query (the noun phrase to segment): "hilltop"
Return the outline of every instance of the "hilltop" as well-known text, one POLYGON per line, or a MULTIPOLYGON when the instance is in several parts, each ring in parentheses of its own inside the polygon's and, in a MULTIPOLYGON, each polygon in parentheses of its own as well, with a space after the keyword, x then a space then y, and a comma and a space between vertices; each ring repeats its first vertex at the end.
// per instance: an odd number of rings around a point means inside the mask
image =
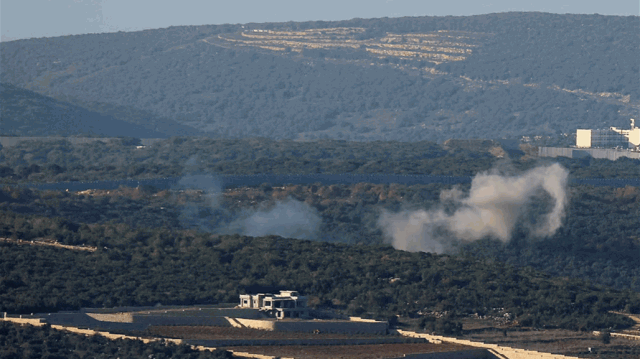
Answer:
MULTIPOLYGON (((449 138, 515 138, 525 135, 556 135, 582 127, 625 126, 629 118, 639 115, 640 91, 637 85, 640 36, 637 30, 640 18, 592 15, 560 15, 540 13, 504 13, 463 17, 410 17, 391 19, 356 19, 345 21, 174 27, 126 33, 97 34, 13 41, 1 43, 1 81, 124 121, 154 129, 148 117, 178 122, 183 130, 220 138, 261 137, 302 140, 322 138, 356 140, 444 141, 449 138)), ((27 126, 36 124, 27 118, 27 126)))

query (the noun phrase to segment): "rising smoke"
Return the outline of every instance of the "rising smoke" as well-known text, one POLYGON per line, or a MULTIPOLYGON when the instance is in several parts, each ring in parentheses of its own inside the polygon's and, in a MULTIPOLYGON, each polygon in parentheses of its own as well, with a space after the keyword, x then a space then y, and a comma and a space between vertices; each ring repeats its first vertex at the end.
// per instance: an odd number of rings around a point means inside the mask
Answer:
POLYGON ((307 204, 293 199, 288 199, 284 201, 278 201, 271 208, 265 207, 249 211, 233 222, 226 229, 231 232, 256 237, 270 235, 277 235, 282 237, 302 239, 316 239, 322 221, 316 210, 307 204))
POLYGON ((234 212, 225 207, 222 198, 223 192, 221 182, 215 176, 198 174, 184 175, 177 184, 178 189, 188 189, 201 191, 201 200, 197 202, 189 202, 184 205, 179 218, 184 228, 192 228, 222 234, 240 234, 250 236, 256 236, 276 235, 289 238, 306 239, 316 239, 322 220, 316 210, 307 204, 290 198, 282 201, 277 201, 271 205, 265 204, 253 209, 245 209, 238 212, 234 212))
POLYGON ((191 174, 183 176, 178 182, 176 190, 196 190, 200 192, 198 200, 185 203, 183 206, 179 216, 179 220, 184 228, 194 228, 204 231, 211 231, 219 225, 219 223, 229 216, 228 211, 221 205, 222 191, 222 187, 220 182, 215 177, 205 174, 191 174))
POLYGON ((441 204, 429 210, 405 211, 397 213, 383 212, 378 223, 395 248, 404 250, 443 253, 454 239, 470 241, 492 236, 503 241, 508 241, 517 225, 522 224, 532 236, 543 237, 552 235, 561 225, 567 200, 566 196, 567 170, 558 164, 535 168, 517 176, 507 176, 496 173, 480 173, 473 178, 469 192, 466 196, 458 189, 441 192, 441 204), (532 212, 530 204, 535 200, 546 197, 552 199, 553 205, 541 218, 532 212))

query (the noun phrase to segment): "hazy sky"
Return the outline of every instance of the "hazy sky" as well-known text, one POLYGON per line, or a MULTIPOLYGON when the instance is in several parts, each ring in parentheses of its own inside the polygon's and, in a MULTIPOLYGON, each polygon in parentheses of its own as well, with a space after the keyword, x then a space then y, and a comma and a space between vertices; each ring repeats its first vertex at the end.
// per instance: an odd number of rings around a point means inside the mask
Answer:
POLYGON ((180 25, 193 25, 235 23, 322 20, 343 20, 357 17, 364 18, 379 17, 469 15, 511 11, 536 11, 556 13, 571 13, 613 15, 640 15, 640 0, 539 0, 535 1, 511 0, 315 0, 183 0, 179 1, 147 0, 0 0, 0 33, 3 41, 35 37, 48 37, 75 34, 122 31, 131 31, 180 25))

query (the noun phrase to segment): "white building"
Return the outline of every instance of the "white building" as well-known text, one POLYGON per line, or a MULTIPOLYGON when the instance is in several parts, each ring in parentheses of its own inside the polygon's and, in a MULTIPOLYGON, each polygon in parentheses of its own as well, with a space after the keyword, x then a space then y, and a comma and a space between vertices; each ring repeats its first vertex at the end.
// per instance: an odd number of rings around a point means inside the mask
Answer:
POLYGON ((640 128, 635 127, 635 120, 631 118, 631 126, 629 130, 625 130, 614 127, 610 127, 609 129, 599 130, 578 129, 576 133, 576 147, 583 148, 595 148, 593 147, 608 148, 620 147, 627 148, 632 148, 640 146, 640 128))
POLYGON ((301 295, 296 291, 281 291, 278 295, 260 293, 252 295, 248 294, 240 295, 240 303, 239 307, 244 308, 254 308, 265 312, 279 319, 290 318, 305 318, 309 316, 309 311, 307 305, 307 298, 301 295))

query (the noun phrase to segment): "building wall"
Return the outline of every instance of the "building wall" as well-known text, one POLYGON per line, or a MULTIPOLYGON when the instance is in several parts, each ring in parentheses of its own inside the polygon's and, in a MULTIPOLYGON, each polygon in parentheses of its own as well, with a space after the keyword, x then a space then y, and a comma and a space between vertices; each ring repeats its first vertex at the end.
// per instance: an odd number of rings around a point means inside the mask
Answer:
POLYGON ((261 318, 259 311, 254 309, 238 309, 234 308, 214 309, 205 310, 167 311, 166 312, 152 311, 145 313, 104 313, 66 312, 39 314, 37 319, 33 317, 25 318, 15 318, 16 322, 21 321, 25 323, 48 323, 52 325, 59 325, 86 328, 99 328, 107 330, 143 330, 150 325, 173 325, 196 326, 218 326, 227 327, 233 325, 225 318, 230 317, 261 318))
MULTIPOLYGON (((424 359, 477 359, 484 358, 493 359, 498 358, 505 359, 577 359, 579 358, 553 354, 505 347, 493 344, 489 344, 454 338, 400 330, 395 330, 400 334, 407 337, 424 339, 433 343, 440 343, 444 342, 460 344, 477 348, 480 350, 463 351, 443 353, 438 353, 418 354, 403 356, 403 358, 424 359)), ((111 339, 120 339, 124 338, 141 340, 144 342, 154 341, 159 339, 146 339, 118 334, 112 334, 108 332, 85 329, 70 326, 56 325, 51 325, 53 329, 66 330, 81 334, 90 335, 102 335, 111 339)), ((44 325, 43 321, 39 318, 31 318, 7 317, 6 314, 2 320, 23 324, 44 325)), ((328 325, 345 324, 354 324, 360 326, 370 326, 385 322, 352 321, 348 322, 328 321, 323 322, 328 325)), ((211 350, 215 348, 201 346, 205 343, 197 343, 193 342, 195 348, 201 350, 211 350)), ((179 344, 185 342, 179 339, 162 339, 179 344)), ((272 321, 272 323, 281 325, 294 322, 272 321)), ((316 324, 316 329, 318 323, 311 323, 314 321, 307 321, 307 324, 316 324)), ((113 323, 123 325, 130 325, 130 323, 113 323)), ((244 356, 245 353, 236 353, 236 355, 244 356)), ((82 313, 62 313, 65 314, 84 314, 82 313)), ((96 320, 85 315, 85 317, 95 321, 96 320)), ((367 341, 367 339, 356 339, 356 341, 361 340, 367 341)), ((273 357, 265 356, 265 358, 275 358, 273 357)), ((334 344, 343 344, 336 342, 334 344)), ((246 356, 250 357, 251 353, 246 356)))
POLYGON ((158 311, 160 310, 138 311, 129 314, 139 317, 151 315, 170 317, 190 316, 213 317, 234 317, 254 319, 258 319, 264 317, 258 309, 244 308, 185 308, 185 309, 158 311))
POLYGON ((500 359, 498 356, 492 355, 485 349, 474 349, 470 350, 465 350, 446 352, 425 353, 421 354, 407 354, 400 357, 393 359, 500 359))
POLYGON ((630 131, 629 132, 629 142, 633 144, 635 147, 640 146, 640 128, 635 128, 630 131))
POLYGON ((591 130, 591 147, 612 148, 617 147, 628 148, 628 139, 625 135, 620 132, 613 129, 605 129, 601 130, 591 130))
MULTIPOLYGON (((185 343, 198 346, 217 347, 238 346, 268 346, 273 345, 282 346, 321 345, 360 345, 383 344, 404 344, 412 341, 402 337, 389 337, 387 338, 359 338, 351 339, 347 338, 341 339, 265 339, 218 339, 204 340, 186 339, 185 343)), ((420 343, 424 343, 424 341, 416 338, 413 342, 420 343)))
POLYGON ((237 323, 242 327, 263 330, 271 331, 275 330, 275 320, 261 320, 241 318, 226 318, 231 322, 231 326, 232 324, 237 323))
POLYGON ((585 158, 590 157, 602 159, 608 159, 614 161, 620 158, 625 157, 635 159, 640 159, 640 152, 634 152, 625 150, 607 149, 574 148, 541 147, 539 147, 538 154, 541 157, 557 157, 580 158, 585 158))
POLYGON ((275 322, 275 330, 278 331, 305 332, 313 332, 317 330, 323 333, 352 333, 375 334, 386 334, 388 329, 388 322, 364 322, 342 321, 329 321, 311 320, 309 321, 281 321, 275 322))
POLYGON ((126 323, 133 323, 133 317, 131 313, 108 313, 110 314, 104 313, 86 313, 86 315, 94 319, 101 321, 115 322, 126 323))
POLYGON ((139 324, 151 325, 174 326, 222 326, 224 327, 229 326, 229 322, 223 317, 214 317, 192 316, 180 316, 182 317, 174 316, 152 315, 147 315, 145 316, 134 316, 134 323, 139 324))
POLYGON ((275 320, 264 319, 263 320, 236 318, 226 318, 232 326, 272 331, 295 332, 312 332, 319 331, 322 333, 352 333, 375 334, 386 334, 388 329, 388 323, 377 321, 355 321, 333 320, 275 320))
POLYGON ((576 132, 576 146, 580 148, 590 148, 591 146, 591 130, 583 129, 578 129, 576 132))

